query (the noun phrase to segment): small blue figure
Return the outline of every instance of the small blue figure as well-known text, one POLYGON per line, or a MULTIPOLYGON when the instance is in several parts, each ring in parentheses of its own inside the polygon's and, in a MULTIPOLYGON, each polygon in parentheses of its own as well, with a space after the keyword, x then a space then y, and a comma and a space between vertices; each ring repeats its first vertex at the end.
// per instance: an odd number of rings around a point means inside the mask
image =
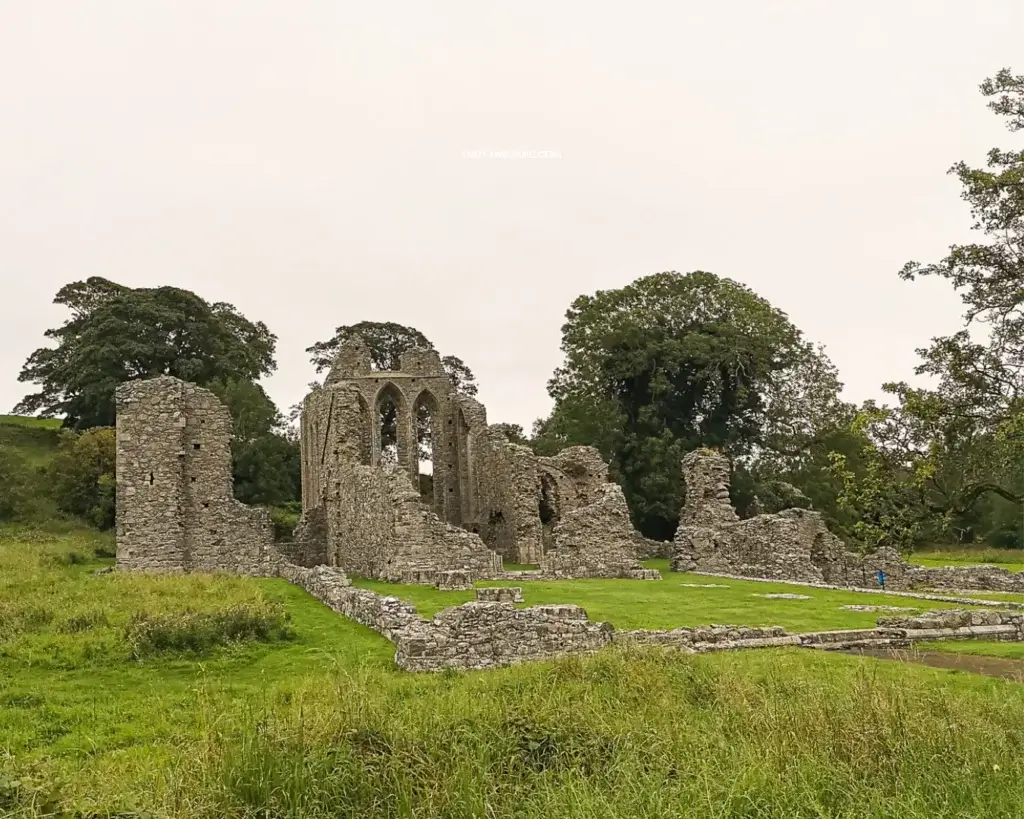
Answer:
POLYGON ((884 591, 885 585, 886 575, 883 570, 878 570, 876 574, 877 581, 884 591))

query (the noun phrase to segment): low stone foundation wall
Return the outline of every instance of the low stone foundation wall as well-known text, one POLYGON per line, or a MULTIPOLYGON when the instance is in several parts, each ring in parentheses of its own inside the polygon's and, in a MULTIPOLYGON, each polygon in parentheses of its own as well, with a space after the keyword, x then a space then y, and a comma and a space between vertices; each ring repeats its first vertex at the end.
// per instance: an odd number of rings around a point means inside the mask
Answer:
POLYGON ((508 602, 473 602, 440 611, 431 621, 421 617, 413 606, 399 599, 352 587, 350 580, 341 569, 325 566, 310 568, 287 565, 281 571, 282 576, 303 588, 333 610, 388 637, 396 646, 395 662, 401 669, 412 671, 435 671, 447 668, 483 669, 551 658, 566 654, 591 652, 609 643, 613 629, 609 624, 591 622, 583 608, 573 605, 545 605, 520 609, 508 602))
POLYGON ((908 580, 913 586, 936 589, 994 591, 999 592, 1024 593, 1024 572, 1013 572, 1003 568, 991 565, 977 565, 972 566, 914 567, 907 573, 908 580))
POLYGON ((509 603, 471 602, 439 612, 431 621, 425 621, 396 635, 396 663, 403 669, 413 671, 433 671, 447 668, 484 669, 570 654, 591 653, 610 643, 613 627, 608 623, 593 623, 581 607, 573 605, 544 605, 518 609, 509 603))
POLYGON ((422 619, 411 604, 405 603, 396 597, 379 595, 371 591, 352 587, 351 581, 341 569, 325 566, 306 568, 289 564, 282 568, 281 576, 304 589, 333 610, 394 640, 397 633, 422 619))
MULTIPOLYGON (((985 610, 940 610, 913 617, 880 617, 876 628, 791 634, 781 626, 756 627, 715 625, 665 630, 637 630, 617 632, 611 624, 590 621, 585 610, 575 605, 542 605, 516 609, 512 602, 477 601, 446 609, 427 621, 411 605, 393 597, 354 587, 341 569, 325 566, 305 568, 289 564, 282 569, 281 576, 302 587, 333 610, 386 636, 396 645, 395 663, 406 671, 436 671, 446 669, 486 669, 567 655, 591 653, 611 644, 669 647, 687 653, 791 646, 825 650, 838 650, 865 647, 905 647, 917 641, 982 639, 989 640, 1024 641, 1024 612, 985 610)), ((478 588, 477 594, 516 597, 517 588, 478 588)))
POLYGON ((501 602, 514 603, 523 602, 523 592, 521 587, 487 587, 476 589, 476 598, 478 602, 501 602))

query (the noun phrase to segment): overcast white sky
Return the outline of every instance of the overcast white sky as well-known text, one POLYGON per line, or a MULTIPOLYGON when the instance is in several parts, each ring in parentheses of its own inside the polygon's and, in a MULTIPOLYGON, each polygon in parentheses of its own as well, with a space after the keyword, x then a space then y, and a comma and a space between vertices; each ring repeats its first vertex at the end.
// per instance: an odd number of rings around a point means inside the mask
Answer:
POLYGON ((528 424, 551 408, 544 384, 560 360, 560 324, 572 298, 662 270, 706 270, 744 282, 785 312, 811 339, 825 344, 854 401, 878 396, 881 381, 909 377, 919 345, 958 327, 959 301, 942 282, 901 283, 896 272, 908 259, 931 261, 968 236, 969 216, 946 169, 960 158, 981 164, 989 147, 1019 143, 985 107, 976 85, 1004 65, 1024 72, 1024 4, 1016 0, 782 0, 587 2, 445 0, 362 3, 314 0, 0 0, 0 412, 31 389, 15 380, 25 358, 66 315, 50 302, 60 285, 96 274, 130 286, 174 285, 232 304, 279 335, 278 370, 266 386, 282 408, 300 400, 313 373, 303 348, 359 320, 390 320, 418 327, 445 354, 458 354, 475 370, 490 420, 528 424), (561 159, 465 159, 471 151, 559 151, 561 159))

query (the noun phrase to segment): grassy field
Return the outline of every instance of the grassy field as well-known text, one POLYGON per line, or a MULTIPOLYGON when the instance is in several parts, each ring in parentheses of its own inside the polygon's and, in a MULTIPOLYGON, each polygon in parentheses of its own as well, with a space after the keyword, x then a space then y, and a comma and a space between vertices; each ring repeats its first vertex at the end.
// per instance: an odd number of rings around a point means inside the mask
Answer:
POLYGON ((32 466, 44 466, 52 457, 58 445, 61 422, 57 420, 5 415, 0 415, 0 448, 9 448, 16 451, 32 466))
POLYGON ((964 565, 996 565, 1011 571, 1024 571, 1024 551, 1012 549, 995 549, 984 547, 970 549, 961 548, 946 550, 931 549, 914 552, 910 557, 910 562, 919 565, 933 567, 964 565))
MULTIPOLYGON (((889 662, 795 650, 686 657, 673 652, 608 650, 596 655, 491 672, 407 675, 393 669, 393 648, 384 638, 333 613, 283 581, 220 577, 151 578, 92 573, 109 564, 110 539, 83 532, 0 530, 0 816, 335 817, 893 817, 1016 816, 1024 795, 1024 688, 1008 682, 889 662), (288 618, 282 633, 250 634, 230 645, 160 643, 139 655, 138 625, 233 622, 239 611, 288 618)), ((743 589, 683 589, 688 594, 724 592, 736 598, 723 609, 709 597, 706 618, 695 608, 674 613, 698 620, 742 620, 743 589)), ((748 600, 771 622, 769 607, 784 615, 793 601, 748 600)), ((654 622, 664 601, 654 598, 641 618, 654 622)), ((587 606, 598 605, 603 593, 590 591, 587 606)), ((642 587, 669 586, 676 577, 642 587)))
MULTIPOLYGON (((670 572, 667 560, 651 560, 644 565, 662 571, 662 581, 588 579, 567 581, 536 581, 480 582, 482 586, 521 586, 524 591, 524 605, 574 603, 584 607, 591 619, 609 622, 621 629, 670 628, 710 624, 781 625, 794 632, 831 629, 872 628, 879 613, 846 611, 841 608, 846 605, 883 605, 919 609, 952 608, 953 604, 883 595, 819 589, 787 584, 736 580, 670 572), (768 599, 758 595, 781 593, 805 595, 811 599, 768 599), (709 584, 723 587, 701 588, 709 584)), ((475 599, 473 591, 442 591, 426 586, 393 584, 355 578, 354 584, 385 594, 395 595, 414 604, 421 615, 429 617, 442 609, 475 599)))

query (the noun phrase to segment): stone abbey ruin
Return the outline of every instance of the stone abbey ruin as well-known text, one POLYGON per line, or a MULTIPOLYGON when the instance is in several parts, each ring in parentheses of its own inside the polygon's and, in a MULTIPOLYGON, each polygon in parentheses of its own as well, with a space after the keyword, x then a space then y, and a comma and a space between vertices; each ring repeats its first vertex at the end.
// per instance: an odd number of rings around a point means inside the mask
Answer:
POLYGON ((122 567, 159 570, 223 570, 252 574, 274 574, 281 558, 304 566, 327 565, 364 577, 396 582, 460 585, 502 574, 503 562, 539 565, 539 573, 547 576, 657 579, 659 573, 643 568, 638 559, 639 534, 633 529, 621 487, 608 481, 608 467, 592 447, 572 447, 551 458, 537 457, 529 448, 509 443, 497 428, 489 427, 483 405, 454 391, 434 350, 412 349, 402 355, 399 372, 372 371, 368 349, 358 340, 341 346, 323 386, 306 396, 301 417, 302 515, 293 543, 274 545, 269 517, 232 499, 230 445, 231 426, 227 411, 209 391, 170 377, 125 383, 117 390, 118 560, 122 567), (433 461, 431 496, 424 499, 418 485, 422 444, 433 461), (394 441, 389 450, 380 418, 393 414, 394 441))
MULTIPOLYGON (((885 572, 887 590, 977 589, 1024 592, 1024 576, 993 567, 922 568, 909 565, 886 547, 864 556, 849 551, 814 511, 795 509, 739 520, 729 496, 730 461, 720 453, 699 448, 681 461, 686 495, 674 544, 652 544, 633 529, 621 487, 609 481, 608 467, 594 448, 577 445, 548 458, 508 441, 498 427, 489 426, 483 404, 454 390, 434 349, 408 349, 395 372, 373 370, 366 345, 357 340, 341 345, 325 382, 305 398, 301 419, 302 516, 290 542, 276 542, 268 512, 243 505, 232 496, 231 416, 212 392, 169 376, 122 384, 117 391, 117 562, 119 569, 173 572, 220 572, 289 578, 335 610, 385 635, 396 644, 396 662, 405 669, 483 668, 599 648, 610 642, 657 643, 693 651, 791 644, 835 648, 851 644, 890 644, 913 639, 914 634, 956 638, 989 632, 1024 640, 1024 616, 979 618, 972 611, 945 630, 911 620, 854 635, 849 632, 789 635, 779 628, 753 629, 730 626, 619 633, 606 623, 593 623, 578 605, 517 606, 523 590, 477 588, 477 599, 425 619, 400 599, 353 587, 349 575, 391 582, 429 584, 444 589, 470 589, 479 580, 609 578, 658 581, 662 575, 640 561, 671 547, 673 571, 878 591, 877 572, 885 572), (428 480, 419 471, 425 453, 433 466, 428 480), (506 571, 506 563, 535 565, 531 571, 506 571)), ((980 605, 992 602, 935 597, 980 605)))

